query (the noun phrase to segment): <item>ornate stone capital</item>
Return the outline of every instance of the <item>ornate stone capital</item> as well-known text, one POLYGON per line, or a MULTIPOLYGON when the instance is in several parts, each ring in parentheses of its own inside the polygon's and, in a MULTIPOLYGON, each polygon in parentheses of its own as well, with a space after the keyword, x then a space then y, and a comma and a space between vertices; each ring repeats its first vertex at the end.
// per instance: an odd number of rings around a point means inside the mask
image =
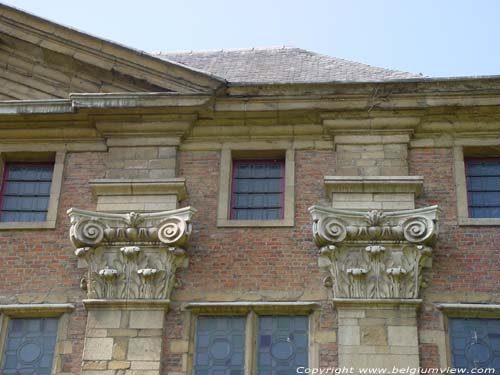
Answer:
POLYGON ((319 266, 328 270, 330 275, 325 279, 325 285, 331 287, 335 298, 392 299, 418 298, 420 288, 422 284, 422 268, 430 265, 432 247, 436 240, 438 232, 437 219, 438 206, 434 206, 418 209, 389 212, 374 210, 365 212, 333 209, 314 206, 309 209, 313 219, 313 234, 315 242, 319 248, 319 266))
POLYGON ((117 214, 86 211, 73 208, 68 211, 71 220, 70 239, 76 249, 75 254, 88 269, 87 275, 82 281, 82 287, 87 290, 89 299, 168 299, 175 282, 175 270, 185 257, 185 248, 192 229, 191 222, 192 215, 196 210, 188 207, 176 210, 152 213, 137 213, 117 214))

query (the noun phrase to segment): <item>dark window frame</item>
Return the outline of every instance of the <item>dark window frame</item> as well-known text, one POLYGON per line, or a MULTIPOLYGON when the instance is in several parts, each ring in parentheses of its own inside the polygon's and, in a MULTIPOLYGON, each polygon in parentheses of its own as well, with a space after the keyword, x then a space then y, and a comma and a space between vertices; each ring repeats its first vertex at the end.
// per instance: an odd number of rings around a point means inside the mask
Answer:
POLYGON ((236 218, 235 197, 238 192, 235 191, 238 166, 242 164, 267 165, 280 165, 281 180, 280 189, 280 200, 279 217, 275 219, 259 219, 262 220, 283 220, 285 215, 285 197, 286 175, 286 170, 285 159, 232 159, 231 183, 230 196, 229 219, 232 220, 256 220, 254 219, 240 219, 236 218))
MULTIPOLYGON (((3 167, 2 184, 0 191, 0 223, 8 223, 27 222, 25 221, 4 221, 2 218, 4 212, 9 210, 4 210, 4 199, 6 195, 6 189, 9 175, 9 171, 12 166, 52 166, 52 172, 50 181, 51 187, 53 182, 54 176, 55 162, 26 162, 6 161, 3 167)), ((46 222, 49 209, 51 196, 49 188, 49 194, 45 197, 47 197, 47 210, 39 212, 45 212, 46 216, 44 220, 33 220, 28 222, 46 222)), ((33 181, 36 182, 41 182, 39 181, 33 181)), ((35 197, 35 195, 32 196, 35 197)))

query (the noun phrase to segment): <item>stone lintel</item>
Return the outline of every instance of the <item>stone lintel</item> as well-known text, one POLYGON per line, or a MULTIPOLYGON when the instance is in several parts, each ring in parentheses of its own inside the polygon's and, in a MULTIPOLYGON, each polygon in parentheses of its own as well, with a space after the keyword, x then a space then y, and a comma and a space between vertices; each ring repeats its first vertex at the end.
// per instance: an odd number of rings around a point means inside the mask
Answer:
POLYGON ((445 315, 449 317, 500 317, 500 304, 482 304, 460 303, 444 303, 440 304, 437 304, 437 306, 443 313, 445 315))
POLYGON ((168 311, 170 304, 170 300, 168 299, 154 300, 156 299, 133 299, 84 299, 83 303, 86 310, 104 309, 119 310, 141 310, 145 309, 150 310, 161 310, 168 311))
POLYGON ((60 304, 4 304, 0 305, 0 313, 8 316, 23 317, 27 317, 31 316, 42 317, 57 316, 61 315, 65 313, 72 312, 75 308, 73 304, 65 303, 60 304))
POLYGON ((422 176, 324 176, 324 182, 328 196, 331 197, 333 193, 414 193, 416 198, 421 195, 423 188, 423 184, 424 180, 422 176))
POLYGON ((230 313, 233 314, 245 314, 252 311, 262 314, 282 314, 286 315, 291 314, 307 314, 320 307, 319 304, 315 302, 262 302, 251 302, 243 301, 241 302, 208 302, 190 303, 186 305, 185 309, 197 314, 203 313, 226 314, 230 313))

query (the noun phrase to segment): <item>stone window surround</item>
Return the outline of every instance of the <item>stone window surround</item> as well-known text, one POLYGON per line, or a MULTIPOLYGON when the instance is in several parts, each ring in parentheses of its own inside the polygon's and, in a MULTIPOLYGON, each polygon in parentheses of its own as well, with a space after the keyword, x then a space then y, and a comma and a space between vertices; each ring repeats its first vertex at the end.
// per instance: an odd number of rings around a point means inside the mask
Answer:
MULTIPOLYGON (((479 226, 500 226, 500 218, 473 218, 469 217, 468 206, 467 188, 466 183, 464 156, 480 156, 475 153, 471 155, 463 148, 471 147, 469 148, 479 145, 471 142, 471 144, 456 146, 453 148, 454 162, 454 174, 456 190, 457 211, 458 225, 479 226)), ((497 156, 498 149, 500 146, 500 142, 496 141, 496 144, 489 144, 481 147, 481 156, 497 156)))
POLYGON ((191 373, 193 368, 194 353, 195 349, 196 322, 198 316, 246 316, 245 339, 245 348, 244 371, 245 375, 251 375, 256 373, 256 349, 255 345, 258 326, 258 315, 307 315, 309 319, 308 335, 309 346, 308 350, 309 354, 308 362, 310 368, 319 366, 319 348, 315 338, 318 333, 319 321, 319 304, 312 302, 245 302, 209 302, 191 303, 187 304, 185 308, 190 314, 189 323, 189 360, 187 373, 191 373))
POLYGON ((3 358, 4 346, 7 337, 9 321, 13 318, 59 318, 57 333, 57 337, 54 352, 52 371, 51 373, 55 375, 63 373, 62 368, 62 355, 72 353, 72 340, 69 334, 68 325, 69 327, 70 314, 74 309, 74 305, 66 303, 64 304, 10 304, 0 305, 0 367, 1 369, 3 358))
POLYGON ((238 145, 224 146, 221 151, 219 186, 219 197, 217 215, 217 227, 294 227, 294 202, 295 176, 294 149, 290 146, 282 147, 272 144, 259 144, 258 147, 252 147, 247 144, 238 145), (279 220, 229 220, 232 168, 232 162, 234 158, 249 159, 264 158, 269 159, 277 156, 285 157, 285 181, 284 204, 284 218, 279 220))
POLYGON ((40 148, 27 145, 21 149, 24 151, 0 152, 0 172, 3 173, 3 169, 5 162, 12 161, 54 161, 54 167, 51 186, 49 202, 46 221, 40 222, 0 222, 0 230, 35 229, 54 229, 56 226, 56 222, 60 195, 61 191, 65 157, 66 151, 40 151, 40 148))
POLYGON ((437 305, 442 314, 444 330, 438 332, 435 339, 439 352, 440 356, 445 358, 441 358, 441 366, 443 366, 443 361, 446 366, 451 366, 451 346, 449 341, 448 318, 500 318, 500 304, 459 303, 442 303, 437 305))

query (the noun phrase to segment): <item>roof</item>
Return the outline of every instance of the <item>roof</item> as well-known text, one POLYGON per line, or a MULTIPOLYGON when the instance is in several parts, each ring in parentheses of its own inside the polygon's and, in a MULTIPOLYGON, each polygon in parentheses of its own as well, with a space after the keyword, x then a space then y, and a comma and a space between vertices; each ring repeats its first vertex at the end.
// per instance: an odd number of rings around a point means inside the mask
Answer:
POLYGON ((376 82, 392 80, 423 78, 422 74, 416 74, 376 67, 343 59, 332 57, 293 47, 279 47, 277 48, 258 48, 233 50, 174 52, 162 52, 154 54, 155 56, 207 72, 223 78, 232 83, 310 83, 333 82, 376 82))

